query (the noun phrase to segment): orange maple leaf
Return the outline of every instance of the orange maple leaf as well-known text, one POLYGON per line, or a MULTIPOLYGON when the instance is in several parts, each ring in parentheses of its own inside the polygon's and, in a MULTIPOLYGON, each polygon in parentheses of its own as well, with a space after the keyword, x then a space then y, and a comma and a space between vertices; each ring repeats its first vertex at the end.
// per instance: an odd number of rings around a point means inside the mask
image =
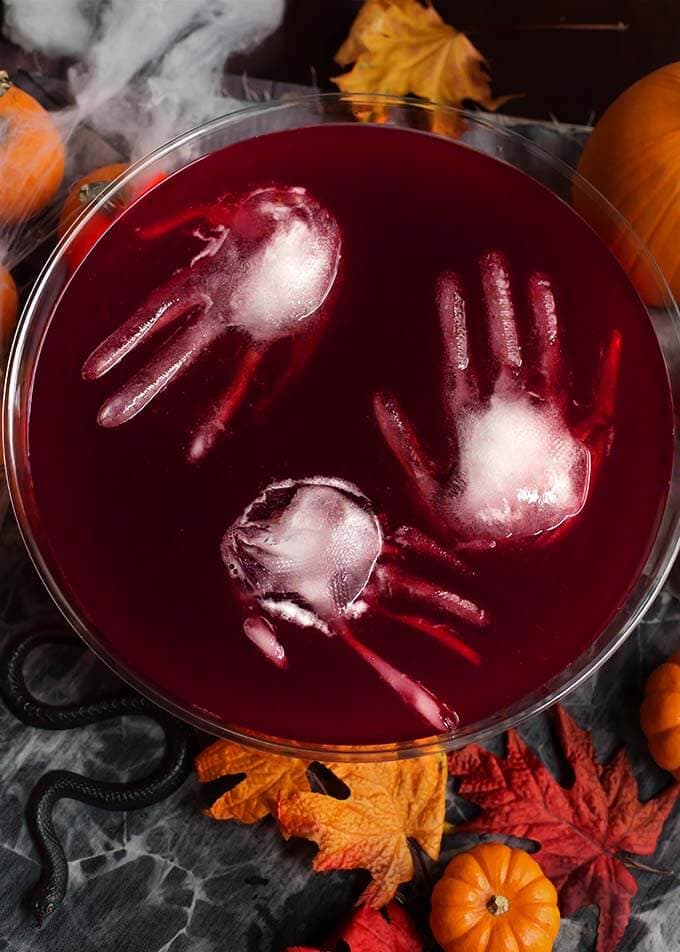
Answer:
POLYGON ((363 868, 371 873, 372 881, 357 902, 380 908, 392 899, 399 885, 412 879, 414 870, 408 839, 413 838, 433 860, 438 858, 442 838, 445 806, 446 762, 442 754, 410 760, 375 764, 325 764, 350 789, 350 796, 343 800, 316 793, 298 792, 290 797, 280 797, 277 809, 277 820, 284 836, 298 836, 313 840, 320 847, 314 861, 316 871, 363 868))
POLYGON ((245 774, 245 778, 229 791, 218 798, 205 813, 218 821, 233 819, 245 823, 253 823, 273 812, 280 797, 288 797, 300 790, 308 791, 310 787, 306 772, 307 765, 305 761, 295 758, 263 753, 226 741, 217 741, 200 753, 195 762, 199 781, 208 782, 224 776, 245 774))
POLYGON ((365 0, 353 22, 349 35, 336 53, 335 60, 340 66, 348 66, 355 62, 366 49, 363 41, 363 37, 372 33, 379 33, 383 31, 384 14, 391 6, 399 6, 403 7, 408 4, 410 0, 365 0))
MULTIPOLYGON (((496 109, 505 99, 492 99, 490 79, 485 59, 465 35, 443 21, 431 4, 423 5, 417 0, 367 0, 355 20, 348 38, 337 53, 336 58, 340 65, 355 64, 351 71, 333 79, 341 90, 351 93, 379 93, 403 96, 408 93, 436 102, 459 106, 465 100, 472 100, 490 109, 496 109)), ((432 119, 432 125, 440 131, 453 131, 451 116, 440 110, 432 119)))

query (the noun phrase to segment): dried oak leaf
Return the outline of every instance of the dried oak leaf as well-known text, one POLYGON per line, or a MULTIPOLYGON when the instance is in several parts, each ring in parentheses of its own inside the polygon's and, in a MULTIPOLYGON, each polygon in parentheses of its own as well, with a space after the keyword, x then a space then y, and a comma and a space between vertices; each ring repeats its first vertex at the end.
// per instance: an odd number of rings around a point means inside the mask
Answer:
MULTIPOLYGON (((381 93, 401 96, 409 93, 437 102, 458 106, 465 100, 472 100, 490 109, 496 109, 505 99, 492 99, 490 79, 484 58, 466 36, 444 22, 429 2, 425 7, 416 0, 367 0, 355 20, 348 38, 338 51, 336 59, 340 65, 355 64, 351 71, 332 79, 342 91, 350 93, 381 93)), ((451 131, 452 118, 442 110, 433 114, 433 127, 440 126, 439 131, 451 131)), ((374 108, 362 118, 379 119, 374 108)))
POLYGON ((287 797, 300 790, 308 791, 310 787, 306 772, 307 765, 305 761, 295 758, 262 753, 228 741, 216 741, 196 757, 195 766, 199 781, 207 782, 229 775, 246 774, 245 778, 229 791, 218 798, 205 813, 217 820, 237 820, 243 823, 254 823, 266 815, 274 812, 279 797, 287 797))
MULTIPOLYGON (((423 946, 422 941, 405 911, 396 903, 392 902, 382 912, 363 905, 355 911, 343 928, 323 945, 323 950, 334 950, 342 940, 349 948, 350 952, 422 952, 423 946)), ((322 952, 318 949, 297 946, 288 948, 287 952, 322 952)))
POLYGON ((329 764, 325 765, 350 789, 349 798, 342 800, 315 793, 299 792, 288 798, 281 797, 277 809, 277 818, 283 835, 309 838, 320 846, 314 861, 316 871, 363 868, 371 873, 373 879, 358 901, 377 909, 391 900, 400 884, 409 880, 414 876, 413 860, 407 839, 414 838, 432 859, 438 858, 442 837, 445 805, 446 763, 443 754, 410 760, 378 764, 329 764))
POLYGON ((607 765, 598 764, 590 735, 581 729, 558 705, 554 714, 564 753, 574 772, 574 783, 568 790, 561 786, 515 731, 509 731, 506 758, 500 758, 475 744, 449 755, 449 773, 461 779, 459 794, 482 808, 482 814, 458 829, 504 834, 537 841, 541 848, 533 855, 557 889, 562 914, 567 917, 583 906, 594 904, 600 908, 596 952, 612 952, 623 934, 629 921, 631 897, 637 892, 637 883, 618 854, 622 851, 645 856, 653 854, 663 826, 680 793, 680 785, 674 785, 643 805, 638 801, 636 781, 623 749, 607 765))

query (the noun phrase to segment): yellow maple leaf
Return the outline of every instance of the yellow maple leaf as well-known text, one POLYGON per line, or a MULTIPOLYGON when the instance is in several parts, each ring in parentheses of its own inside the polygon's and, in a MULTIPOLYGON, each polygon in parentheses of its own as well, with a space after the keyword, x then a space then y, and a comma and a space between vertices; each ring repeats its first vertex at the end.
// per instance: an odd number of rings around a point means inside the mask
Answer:
MULTIPOLYGON (((416 0, 366 0, 357 17, 348 38, 338 52, 336 59, 342 65, 355 64, 351 70, 333 80, 342 91, 350 93, 379 93, 403 96, 409 93, 436 102, 459 106, 465 100, 472 100, 490 109, 496 109, 505 99, 492 99, 490 79, 483 56, 464 34, 444 22, 431 4, 424 6, 416 0)), ((459 124, 442 109, 434 112, 431 123, 434 130, 454 134, 459 124)), ((379 106, 371 115, 364 108, 361 118, 381 119, 379 106)))
POLYGON ((399 885, 412 879, 415 870, 407 839, 414 838, 432 859, 437 859, 442 839, 445 807, 446 761, 442 754, 417 759, 375 764, 325 764, 350 789, 350 796, 343 800, 312 792, 298 792, 287 798, 281 796, 277 810, 277 818, 283 835, 309 838, 320 846, 313 865, 316 871, 361 868, 369 870, 373 879, 358 901, 378 909, 392 899, 399 885))
POLYGON ((279 797, 288 797, 298 791, 306 791, 310 789, 306 772, 307 764, 303 760, 271 754, 265 754, 228 741, 217 741, 200 753, 195 762, 199 781, 208 782, 227 775, 246 774, 245 778, 234 787, 215 801, 205 813, 217 820, 237 820, 243 823, 254 823, 269 813, 273 813, 279 797))

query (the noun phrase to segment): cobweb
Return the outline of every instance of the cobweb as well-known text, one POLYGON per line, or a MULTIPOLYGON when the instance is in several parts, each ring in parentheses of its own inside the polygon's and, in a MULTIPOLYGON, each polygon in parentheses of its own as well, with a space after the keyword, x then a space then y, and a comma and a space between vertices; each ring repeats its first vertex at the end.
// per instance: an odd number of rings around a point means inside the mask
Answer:
POLYGON ((205 121, 238 108, 242 103, 222 91, 223 66, 231 54, 252 49, 280 25, 285 0, 147 0, 141 4, 138 0, 59 0, 6 0, 4 33, 27 52, 74 60, 66 78, 69 105, 51 112, 66 144, 68 160, 64 185, 52 205, 36 218, 21 223, 0 235, 0 262, 12 269, 55 232, 64 192, 70 183, 102 162, 95 142, 98 137, 116 144, 117 159, 137 159, 169 139, 205 121), (83 135, 84 128, 99 135, 83 135))

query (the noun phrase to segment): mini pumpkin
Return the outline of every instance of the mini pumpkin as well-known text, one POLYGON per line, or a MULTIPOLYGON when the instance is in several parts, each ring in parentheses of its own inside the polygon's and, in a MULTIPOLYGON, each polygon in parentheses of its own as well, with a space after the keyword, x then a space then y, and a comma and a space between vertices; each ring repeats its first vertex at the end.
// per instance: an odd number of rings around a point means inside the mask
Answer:
POLYGON ((5 71, 0 71, 0 220, 10 224, 18 222, 43 210, 55 196, 63 179, 65 155, 62 139, 50 114, 29 94, 13 85, 5 71))
POLYGON ((560 921, 556 890, 527 852, 497 843, 485 843, 455 856, 449 863, 433 891, 430 924, 436 940, 446 952, 543 952, 549 952, 558 933, 560 921))
POLYGON ((60 238, 90 203, 113 181, 129 167, 126 163, 114 163, 94 169, 73 183, 68 190, 60 215, 58 231, 60 238))
MULTIPOLYGON (((578 167, 581 174, 603 193, 631 224, 658 263, 676 298, 680 299, 680 144, 680 62, 675 62, 651 73, 626 90, 604 113, 587 142, 578 167)), ((663 296, 631 235, 622 229, 584 192, 577 189, 574 194, 575 206, 590 222, 620 260, 645 301, 650 305, 662 305, 663 296)))
MULTIPOLYGON (((101 193, 105 188, 129 167, 124 163, 114 163, 104 166, 98 167, 73 183, 69 189, 61 211, 58 229, 59 238, 63 236, 80 215, 101 193)), ((123 207, 123 201, 119 198, 106 204, 95 214, 70 245, 67 254, 71 268, 75 268, 84 258, 90 249, 107 229, 123 207)))
POLYGON ((680 780, 680 651, 653 672, 648 679, 641 711, 641 725, 647 739, 652 757, 658 765, 672 773, 675 778, 680 780))
MULTIPOLYGON (((74 238, 67 251, 67 257, 72 271, 78 266, 90 250, 118 216, 135 200, 165 179, 167 174, 159 170, 149 175, 136 178, 108 201, 103 204, 74 238)), ((130 167, 124 163, 113 163, 93 170, 75 182, 70 187, 61 211, 58 229, 59 237, 63 237, 70 227, 87 207, 98 198, 102 191, 130 167)))

